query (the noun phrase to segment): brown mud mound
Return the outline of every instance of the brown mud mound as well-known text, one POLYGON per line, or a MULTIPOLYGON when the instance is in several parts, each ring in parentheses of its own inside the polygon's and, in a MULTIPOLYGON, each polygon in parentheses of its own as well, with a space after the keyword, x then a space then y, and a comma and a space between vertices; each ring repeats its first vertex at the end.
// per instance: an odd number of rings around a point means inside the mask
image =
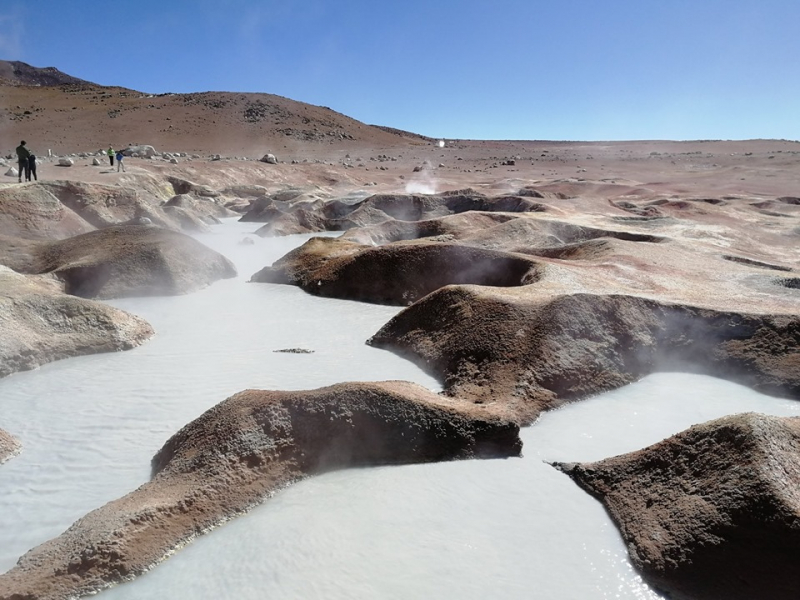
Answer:
POLYGON ((140 575, 179 546, 233 516, 245 512, 277 490, 308 475, 354 466, 419 463, 463 458, 519 456, 521 449, 517 426, 486 415, 484 411, 455 409, 444 399, 419 386, 403 382, 341 384, 310 391, 281 392, 249 390, 239 393, 214 407, 176 433, 153 458, 153 478, 139 489, 84 516, 59 537, 40 545, 20 558, 17 566, 0 577, 0 600, 60 600, 89 593, 140 575))
POLYGON ((18 371, 33 369, 48 362, 73 356, 129 349, 139 345, 154 334, 153 330, 144 320, 104 304, 67 295, 62 292, 57 282, 36 276, 25 276, 0 265, 0 378, 18 371))
POLYGON ((610 238, 634 242, 655 243, 666 242, 666 238, 645 233, 605 229, 587 226, 560 220, 539 218, 531 215, 522 215, 515 218, 507 219, 487 228, 476 228, 460 236, 459 241, 464 244, 478 247, 499 249, 516 252, 535 253, 535 249, 565 246, 601 238, 610 238))
POLYGON ((447 395, 489 405, 523 423, 531 423, 543 410, 625 385, 657 370, 700 371, 740 382, 763 392, 800 398, 800 316, 762 315, 710 310, 687 305, 664 303, 634 296, 618 295, 532 293, 530 288, 482 288, 471 286, 455 286, 439 289, 398 314, 369 340, 370 344, 406 355, 443 380, 447 395))
POLYGON ((205 224, 216 224, 219 218, 237 216, 234 212, 227 209, 222 203, 219 193, 204 186, 189 184, 187 190, 172 195, 168 181, 147 174, 137 174, 126 187, 69 181, 52 181, 39 183, 66 206, 97 228, 136 222, 145 219, 165 229, 192 231, 205 230, 205 224))
POLYGON ((17 454, 21 451, 21 443, 14 437, 0 428, 0 464, 5 462, 17 454))
POLYGON ((63 180, 43 181, 11 187, 0 187, 0 235, 34 239, 61 239, 90 231, 120 224, 148 222, 173 231, 201 231, 206 229, 206 225, 218 223, 220 218, 237 215, 223 205, 224 200, 219 193, 201 186, 196 186, 188 193, 174 195, 169 184, 160 178, 146 173, 140 173, 125 181, 127 185, 111 185, 63 180))
POLYGON ((317 191, 311 191, 298 188, 288 188, 269 195, 263 195, 253 200, 246 211, 239 220, 243 222, 249 222, 268 223, 281 216, 299 209, 318 209, 323 206, 320 201, 323 196, 317 191))
POLYGON ((533 248, 515 248, 516 252, 530 255, 569 261, 576 260, 596 261, 605 257, 624 252, 625 247, 613 239, 598 238, 590 240, 551 247, 533 248))
POLYGON ((528 285, 539 279, 539 265, 532 259, 507 253, 468 247, 456 244, 430 242, 398 243, 376 247, 366 246, 333 238, 313 238, 275 263, 253 275, 251 281, 256 282, 293 284, 315 295, 390 304, 409 304, 437 289, 450 284, 473 284, 502 287, 528 285))
POLYGON ((256 230, 256 234, 262 237, 274 237, 297 234, 316 233, 327 231, 332 229, 331 223, 316 211, 299 208, 294 209, 290 212, 285 212, 274 206, 264 210, 264 214, 269 210, 274 211, 275 216, 273 220, 256 230))
POLYGON ((352 205, 350 212, 340 215, 339 219, 358 227, 379 223, 387 219, 395 219, 401 221, 416 221, 473 211, 482 212, 510 212, 521 213, 546 211, 547 207, 528 198, 513 196, 489 197, 481 193, 468 189, 441 193, 434 195, 392 194, 379 194, 369 197, 357 204, 352 205))
POLYGON ((603 503, 621 531, 632 561, 650 583, 677 600, 753 599, 792 600, 800 597, 800 572, 795 566, 800 546, 800 418, 781 418, 750 413, 723 418, 699 425, 643 450, 597 462, 554 465, 603 503))
POLYGON ((365 228, 395 221, 406 222, 420 222, 470 212, 498 212, 521 213, 544 212, 550 210, 547 206, 521 196, 506 196, 490 197, 470 189, 433 195, 411 194, 377 194, 355 203, 336 202, 287 206, 264 200, 255 203, 253 212, 257 214, 258 219, 270 223, 258 231, 261 236, 320 231, 343 231, 355 228, 365 228))
POLYGON ((105 228, 56 242, 44 242, 28 248, 28 256, 21 252, 18 245, 6 251, 11 245, 8 239, 0 240, 0 262, 7 262, 14 268, 34 273, 52 273, 64 282, 66 292, 77 296, 102 299, 135 296, 184 294, 200 289, 219 279, 237 276, 235 268, 229 260, 190 237, 180 233, 161 229, 155 226, 124 225, 105 228))
POLYGON ((0 188, 0 235, 31 239, 61 239, 90 231, 95 228, 82 217, 64 205, 44 186, 36 184, 22 184, 15 187, 0 188))
POLYGON ((379 245, 396 241, 429 238, 437 238, 431 241, 455 241, 468 246, 540 255, 559 254, 557 249, 563 247, 567 254, 571 245, 602 238, 610 238, 636 242, 659 243, 668 240, 663 237, 631 231, 602 229, 550 218, 540 218, 530 214, 500 213, 469 211, 463 213, 420 221, 401 221, 390 219, 379 224, 347 230, 340 238, 373 245, 379 245))
POLYGON ((368 245, 381 245, 397 241, 410 240, 436 237, 441 240, 456 240, 477 231, 488 228, 518 217, 504 213, 498 213, 471 211, 469 212, 419 221, 402 221, 390 219, 376 225, 350 229, 343 234, 340 238, 368 245))

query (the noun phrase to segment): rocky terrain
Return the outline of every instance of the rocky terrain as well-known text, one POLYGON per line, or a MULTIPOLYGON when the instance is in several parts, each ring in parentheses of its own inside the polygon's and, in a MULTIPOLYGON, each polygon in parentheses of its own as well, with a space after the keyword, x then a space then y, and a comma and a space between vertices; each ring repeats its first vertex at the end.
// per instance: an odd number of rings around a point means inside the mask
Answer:
POLYGON ((18 440, 8 433, 0 429, 0 464, 11 458, 19 452, 21 448, 21 445, 18 440))
POLYGON ((26 276, 0 264, 0 378, 17 371, 31 369, 51 361, 84 354, 130 349, 142 343, 153 335, 153 330, 144 320, 102 303, 77 297, 64 293, 61 286, 56 280, 43 276, 26 276))
MULTIPOLYGON (((149 94, 59 79, 59 75, 0 65, 3 140, 23 139, 43 157, 38 182, 20 184, 10 175, 0 189, 0 375, 76 354, 131 347, 153 334, 147 324, 104 305, 77 297, 185 293, 232 274, 229 262, 185 236, 235 214, 264 236, 340 230, 340 238, 316 238, 252 275, 252 286, 265 282, 295 285, 315 295, 406 306, 368 341, 416 361, 445 384, 439 395, 406 383, 345 384, 308 392, 243 392, 218 405, 172 437, 155 457, 152 481, 84 517, 63 534, 24 555, 16 568, 0 577, 0 600, 73 597, 134 577, 201 532, 252 507, 280 486, 330 468, 520 453, 516 427, 533 423, 541 412, 631 383, 654 371, 673 370, 709 373, 773 395, 800 400, 800 143, 777 140, 607 143, 438 140, 363 124, 325 109, 263 94, 149 94), (99 150, 110 145, 130 148, 124 173, 111 169, 99 150)), ((764 548, 777 540, 780 555, 794 556, 796 504, 784 487, 797 485, 795 423, 751 416, 703 426, 629 459, 561 467, 604 501, 630 541, 632 560, 649 582, 682 598, 736 597, 735 586, 720 588, 726 556, 736 561, 739 578, 765 598, 797 597, 800 584, 790 577, 768 587, 768 562, 791 568, 764 548), (652 543, 653 525, 672 536, 652 543), (706 488, 702 507, 692 490, 706 488), (740 463, 739 479, 724 479, 740 463), (697 462, 691 478, 681 468, 697 462)))
POLYGON ((4 242, 9 245, 8 255, 1 260, 20 273, 51 274, 64 283, 65 293, 88 298, 116 298, 128 296, 169 295, 186 293, 200 289, 219 279, 236 276, 236 269, 229 260, 188 236, 151 225, 123 225, 109 227, 54 242, 26 243, 7 238, 0 238, 0 254, 4 254, 4 242))
POLYGON ((153 478, 139 489, 85 516, 59 537, 36 548, 22 557, 17 567, 0 576, 0 599, 9 600, 20 598, 56 599, 86 594, 137 576, 165 558, 177 547, 227 519, 245 511, 276 490, 303 477, 349 466, 412 463, 485 456, 490 457, 519 455, 521 446, 516 425, 486 416, 481 410, 464 411, 421 387, 403 382, 344 384, 306 392, 275 392, 248 390, 227 399, 175 434, 153 458, 153 478))
POLYGON ((800 418, 771 417, 751 413, 727 417, 694 427, 644 450, 594 463, 556 465, 605 505, 621 530, 634 564, 658 587, 676 599, 708 599, 797 598, 800 578, 792 563, 800 550, 800 418))

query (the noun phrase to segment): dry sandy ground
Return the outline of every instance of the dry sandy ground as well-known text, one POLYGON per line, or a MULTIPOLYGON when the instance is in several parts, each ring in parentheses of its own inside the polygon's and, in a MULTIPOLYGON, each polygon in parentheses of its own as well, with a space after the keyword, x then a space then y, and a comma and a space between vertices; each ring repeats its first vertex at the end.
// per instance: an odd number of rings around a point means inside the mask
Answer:
MULTIPOLYGON (((282 163, 301 162, 268 169, 231 169, 229 163, 184 162, 174 170, 211 184, 220 179, 274 186, 319 184, 328 186, 359 187, 375 182, 380 191, 403 191, 413 182, 412 191, 437 191, 467 187, 497 192, 519 188, 521 183, 574 179, 597 182, 593 192, 604 195, 603 184, 624 182, 641 189, 642 195, 682 197, 740 195, 769 199, 784 195, 800 195, 800 143, 776 140, 671 142, 665 141, 615 142, 571 142, 447 140, 442 149, 437 140, 411 133, 365 124, 332 110, 268 94, 220 92, 152 95, 122 88, 108 88, 76 80, 53 69, 45 70, 0 60, 0 154, 9 156, 22 138, 38 156, 61 155, 138 144, 151 144, 159 151, 256 159, 273 152, 282 163), (415 175, 411 170, 427 161, 431 169, 415 175), (302 161, 333 163, 327 167, 310 168, 302 161), (60 80, 71 85, 18 85, 47 83, 60 80)), ((84 168, 89 161, 80 161, 68 171, 43 164, 40 174, 44 179, 67 178, 85 181, 117 182, 122 177, 106 169, 84 168)), ((129 169, 163 169, 156 163, 128 160, 129 169)))
MULTIPOLYGON (((526 185, 552 185, 552 192, 561 187, 567 194, 579 184, 582 195, 615 199, 700 198, 747 197, 757 201, 800 195, 800 143, 774 140, 667 142, 567 142, 447 141, 443 149, 433 142, 409 142, 401 140, 395 145, 371 146, 363 142, 322 146, 309 143, 289 154, 268 147, 246 159, 223 156, 221 161, 210 161, 207 156, 196 159, 181 159, 176 166, 157 160, 127 158, 125 164, 129 174, 145 171, 173 175, 216 187, 235 184, 260 184, 273 191, 289 186, 323 186, 344 194, 355 187, 376 192, 437 192, 468 187, 490 193, 513 192, 526 185), (268 151, 274 151, 282 164, 268 165, 253 160, 268 151), (505 165, 510 158, 515 164, 505 165)), ((125 185, 130 179, 108 166, 104 158, 102 167, 91 167, 91 158, 77 158, 75 166, 66 168, 44 159, 37 172, 41 180, 59 179, 125 185)), ((28 145, 39 154, 46 154, 35 138, 28 136, 28 145)), ((185 147, 155 148, 159 150, 191 152, 185 147)), ((13 177, 4 177, 1 183, 16 184, 13 177)))

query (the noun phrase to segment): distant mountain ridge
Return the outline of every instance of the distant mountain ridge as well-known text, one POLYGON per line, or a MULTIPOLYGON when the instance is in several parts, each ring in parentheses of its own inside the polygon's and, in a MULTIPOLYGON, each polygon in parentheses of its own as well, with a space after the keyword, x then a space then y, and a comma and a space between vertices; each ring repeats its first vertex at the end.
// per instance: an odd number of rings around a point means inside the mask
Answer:
POLYGON ((10 153, 16 143, 9 140, 25 139, 39 147, 65 153, 133 143, 146 143, 162 150, 258 157, 269 151, 296 160, 321 158, 338 149, 344 155, 363 146, 376 147, 430 144, 431 139, 421 135, 388 127, 369 125, 330 109, 267 93, 211 92, 151 94, 125 88, 101 85, 66 74, 54 67, 37 68, 20 61, 0 61, 0 120, 9 146, 0 149, 3 154, 10 153))
POLYGON ((20 61, 10 61, 0 60, 0 78, 5 84, 35 86, 55 86, 73 84, 86 84, 90 82, 66 74, 54 67, 49 67, 39 68, 20 61))

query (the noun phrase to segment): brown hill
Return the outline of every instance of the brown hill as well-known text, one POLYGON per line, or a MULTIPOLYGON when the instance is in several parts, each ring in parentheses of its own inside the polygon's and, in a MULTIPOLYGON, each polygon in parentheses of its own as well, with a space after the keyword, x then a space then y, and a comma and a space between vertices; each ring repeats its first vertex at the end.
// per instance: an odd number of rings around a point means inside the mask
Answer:
POLYGON ((46 148, 60 154, 138 143, 152 145, 161 150, 206 154, 246 155, 259 158, 266 152, 292 156, 302 148, 302 156, 313 159, 327 156, 333 147, 355 151, 364 147, 395 147, 410 144, 427 144, 430 140, 422 136, 389 128, 368 125, 324 107, 316 106, 265 93, 208 92, 184 94, 148 94, 124 88, 102 86, 66 75, 54 68, 38 69, 24 63, 0 61, 0 128, 7 147, 0 148, 3 154, 11 153, 20 139, 32 140, 41 155, 46 148))
POLYGON ((38 68, 20 61, 6 61, 0 60, 0 81, 5 84, 31 86, 56 86, 68 84, 80 84, 89 83, 84 80, 68 75, 53 67, 38 68))

